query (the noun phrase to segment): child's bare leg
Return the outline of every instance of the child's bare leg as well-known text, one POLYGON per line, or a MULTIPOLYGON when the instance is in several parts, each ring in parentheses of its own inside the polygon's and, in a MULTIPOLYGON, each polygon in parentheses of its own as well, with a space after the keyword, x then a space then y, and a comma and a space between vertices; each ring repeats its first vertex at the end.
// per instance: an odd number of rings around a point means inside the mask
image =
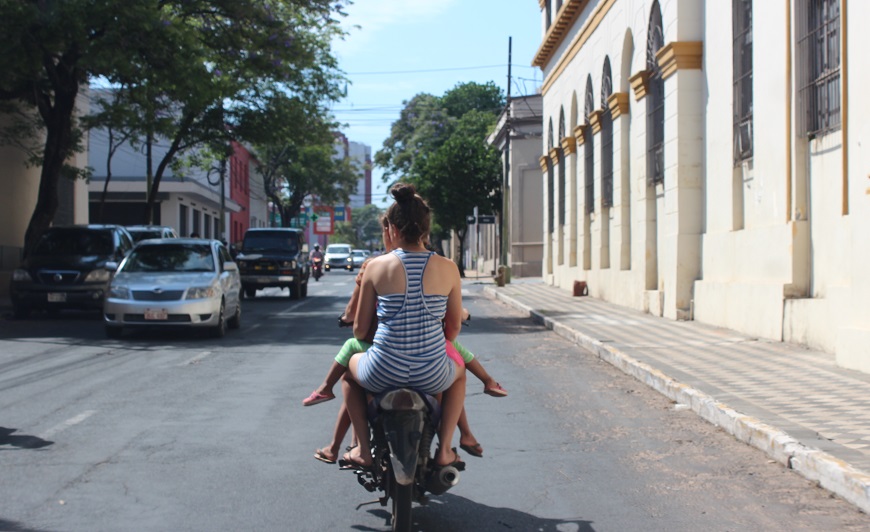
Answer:
POLYGON ((323 382, 315 391, 322 394, 333 394, 333 389, 335 385, 348 368, 337 363, 338 362, 333 362, 323 382))
POLYGON ((318 453, 324 458, 333 461, 338 460, 341 445, 348 430, 351 424, 350 418, 347 411, 346 405, 343 402, 338 413, 333 435, 333 439, 329 445, 318 450, 318 453))
POLYGON ((488 374, 476 357, 474 359, 466 363, 467 370, 480 380, 485 385, 484 392, 495 397, 499 397, 507 395, 507 391, 503 389, 497 381, 488 374))
POLYGON ((466 409, 463 407, 457 426, 460 433, 460 447, 470 454, 477 456, 482 456, 483 450, 476 438, 473 434, 467 419, 466 409))

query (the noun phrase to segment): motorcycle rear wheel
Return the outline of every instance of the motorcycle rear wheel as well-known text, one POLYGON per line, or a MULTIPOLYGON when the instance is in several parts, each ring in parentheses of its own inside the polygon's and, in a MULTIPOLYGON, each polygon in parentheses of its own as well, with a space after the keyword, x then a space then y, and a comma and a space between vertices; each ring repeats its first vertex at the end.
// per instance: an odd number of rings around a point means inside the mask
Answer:
POLYGON ((393 477, 392 480, 393 487, 392 494, 392 532, 410 532, 412 529, 412 507, 413 483, 406 486, 398 484, 393 477))

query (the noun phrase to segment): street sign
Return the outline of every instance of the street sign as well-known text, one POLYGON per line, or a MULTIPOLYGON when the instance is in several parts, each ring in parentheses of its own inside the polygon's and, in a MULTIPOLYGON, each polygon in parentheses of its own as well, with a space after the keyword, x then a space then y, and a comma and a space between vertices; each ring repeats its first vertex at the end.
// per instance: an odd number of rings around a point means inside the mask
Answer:
POLYGON ((467 215, 466 217, 466 221, 468 225, 472 225, 476 223, 476 219, 474 215, 467 215))
POLYGON ((479 224, 494 224, 495 222, 495 218, 497 218, 493 215, 478 215, 477 220, 479 224))
POLYGON ((334 206, 334 222, 344 222, 346 217, 345 214, 345 206, 334 206))

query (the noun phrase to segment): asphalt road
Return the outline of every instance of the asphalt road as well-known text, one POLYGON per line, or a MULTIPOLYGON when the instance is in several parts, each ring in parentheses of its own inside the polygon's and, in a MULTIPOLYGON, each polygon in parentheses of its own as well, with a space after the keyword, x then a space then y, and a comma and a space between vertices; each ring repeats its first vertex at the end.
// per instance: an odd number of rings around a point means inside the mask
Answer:
MULTIPOLYGON (((37 315, 25 321, 0 320, 0 530, 37 531, 387 530, 389 514, 347 473, 312 459, 313 450, 327 443, 339 401, 303 409, 300 402, 319 382, 349 331, 334 325, 351 289, 352 274, 331 271, 318 283, 312 282, 307 300, 291 302, 286 291, 268 290, 243 303, 242 328, 221 340, 179 332, 136 333, 119 340, 106 340, 98 316, 72 313, 56 318, 37 315)), ((467 282, 465 303, 474 317, 460 337, 511 394, 499 400, 482 394, 483 385, 469 376, 467 407, 474 431, 485 450, 484 458, 465 457, 468 467, 457 487, 413 512, 420 531, 739 530, 868 530, 869 517, 686 411, 678 411, 670 401, 501 304, 479 296, 480 285, 467 282)))

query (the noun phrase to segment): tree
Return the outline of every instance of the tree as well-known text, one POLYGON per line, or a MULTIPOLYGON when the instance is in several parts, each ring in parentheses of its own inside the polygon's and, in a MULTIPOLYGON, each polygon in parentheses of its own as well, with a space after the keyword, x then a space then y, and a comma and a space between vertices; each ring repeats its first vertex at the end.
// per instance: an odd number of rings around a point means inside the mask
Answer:
MULTIPOLYGON (((495 119, 491 113, 473 110, 463 115, 449 139, 431 155, 416 182, 420 195, 426 198, 434 213, 434 218, 443 231, 455 231, 460 244, 460 258, 463 254, 467 228, 466 216, 477 207, 484 212, 498 213, 501 209, 501 193, 500 186, 502 173, 501 154, 496 148, 485 142, 485 138, 495 124, 495 119)), ((464 266, 459 259, 460 274, 464 276, 464 266)))
MULTIPOLYGON (((433 209, 434 214, 432 232, 434 237, 444 236, 451 231, 455 231, 459 240, 461 258, 467 229, 466 215, 471 214, 475 206, 498 214, 501 209, 501 178, 502 168, 499 152, 486 143, 486 137, 491 132, 498 114, 503 108, 505 101, 500 89, 492 82, 481 84, 472 82, 459 84, 439 98, 428 95, 418 95, 405 105, 399 119, 392 126, 392 133, 375 156, 375 163, 385 168, 384 181, 404 180, 414 184, 433 209)), ((464 275, 463 264, 459 259, 460 273, 464 275)))
POLYGON ((59 176, 80 177, 84 170, 70 167, 66 162, 81 146, 82 130, 77 120, 76 103, 80 88, 96 77, 128 90, 126 104, 142 109, 136 129, 148 147, 158 135, 170 141, 170 153, 158 163, 148 194, 150 202, 156 197, 163 171, 179 153, 226 133, 227 117, 278 92, 288 92, 304 99, 317 100, 338 94, 336 63, 330 52, 331 39, 342 34, 332 13, 341 13, 343 0, 83 0, 0 0, 0 32, 7 47, 0 54, 0 100, 20 105, 24 117, 32 109, 38 117, 38 128, 29 128, 34 137, 44 132, 44 141, 29 159, 42 165, 38 198, 25 238, 25 255, 53 220, 58 204, 57 192, 59 176))

